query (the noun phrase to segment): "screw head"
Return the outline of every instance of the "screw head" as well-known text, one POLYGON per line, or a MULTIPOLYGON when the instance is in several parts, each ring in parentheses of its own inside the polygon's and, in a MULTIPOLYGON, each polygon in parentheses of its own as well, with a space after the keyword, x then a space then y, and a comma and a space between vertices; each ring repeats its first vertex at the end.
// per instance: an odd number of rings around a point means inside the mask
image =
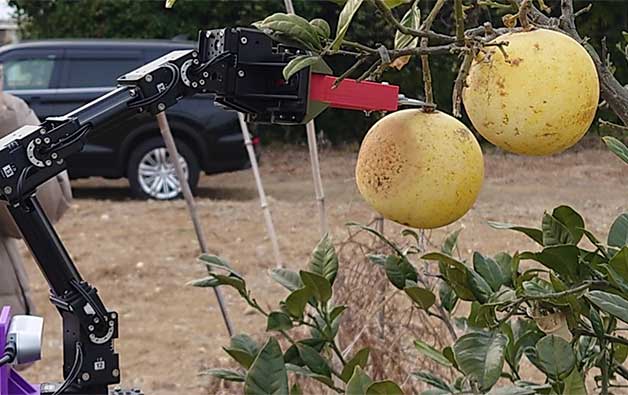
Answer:
POLYGON ((94 317, 93 321, 96 325, 97 324, 100 322, 100 319, 97 317, 94 317))
POLYGON ((50 141, 51 141, 49 137, 46 137, 43 139, 44 143, 48 144, 46 143, 50 143, 50 141))
POLYGON ((90 377, 89 373, 86 372, 82 374, 81 377, 83 381, 89 381, 90 377))
POLYGON ((115 320, 117 317, 117 313, 114 312, 110 314, 112 320, 113 319, 115 320))
POLYGON ((89 331, 94 331, 95 327, 93 325, 89 325, 88 328, 89 331))
POLYGON ((118 369, 113 369, 112 374, 113 377, 119 377, 120 373, 118 369))
POLYGON ((35 144, 41 144, 42 140, 40 138, 36 138, 35 140, 35 144))
POLYGON ((52 153, 51 156, 52 159, 56 159, 58 158, 58 154, 56 153, 52 153))
POLYGON ((207 78, 209 75, 209 73, 207 72, 203 72, 203 77, 207 78))
POLYGON ((50 160, 46 160, 45 163, 46 166, 50 166, 52 165, 52 161, 50 160))
POLYGON ((3 188, 3 192, 7 195, 11 194, 12 192, 12 187, 8 186, 6 186, 3 188))
POLYGON ((245 74, 244 70, 239 70, 238 72, 238 76, 241 78, 245 76, 245 74))
POLYGON ((244 37, 241 37, 240 42, 244 45, 246 45, 248 42, 248 40, 246 36, 242 36, 244 37))
POLYGON ((193 88, 195 88, 199 85, 198 84, 197 82, 192 82, 192 84, 191 84, 193 88))
POLYGON ((166 107, 164 103, 159 103, 157 107, 158 109, 158 110, 162 111, 165 110, 166 107))
POLYGON ((203 79, 202 78, 199 82, 200 85, 205 85, 205 80, 203 79))
POLYGON ((153 78, 151 74, 149 74, 145 76, 145 81, 150 82, 152 82, 153 78))

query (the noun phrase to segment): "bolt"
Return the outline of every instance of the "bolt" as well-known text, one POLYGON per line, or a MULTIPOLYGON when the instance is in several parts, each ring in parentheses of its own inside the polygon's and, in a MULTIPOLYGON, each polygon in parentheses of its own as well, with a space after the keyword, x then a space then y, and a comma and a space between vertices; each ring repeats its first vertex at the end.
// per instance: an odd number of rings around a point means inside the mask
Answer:
POLYGON ((41 128, 43 129, 40 129, 40 134, 43 135, 46 133, 45 129, 41 128))
POLYGON ((198 59, 194 59, 196 60, 193 60, 193 64, 198 65, 199 64, 199 60, 198 59))
POLYGON ((193 88, 195 88, 199 85, 198 84, 197 82, 192 82, 192 84, 191 84, 193 88))
POLYGON ((10 195, 12 192, 12 188, 9 186, 5 186, 3 190, 6 195, 10 195))
POLYGON ((51 156, 52 159, 56 159, 58 158, 58 154, 56 153, 52 153, 51 156))
POLYGON ((153 78, 151 74, 149 74, 145 76, 145 81, 148 82, 152 82, 153 78))
POLYGON ((131 97, 135 97, 136 95, 137 94, 135 89, 133 89, 129 91, 129 94, 131 97))
POLYGON ((86 373, 83 373, 81 377, 83 381, 89 381, 90 377, 89 373, 85 372, 86 373))
POLYGON ((211 32, 210 31, 206 31, 206 34, 205 34, 207 38, 211 37, 211 32))
POLYGON ((114 312, 110 314, 111 318, 111 319, 115 320, 117 317, 117 313, 114 312))
POLYGON ((59 165, 63 164, 63 159, 60 159, 55 162, 59 165))
POLYGON ((114 321, 109 321, 109 326, 112 327, 114 326, 114 321))
POLYGON ((248 42, 248 40, 246 36, 242 36, 240 40, 243 45, 246 45, 248 42))
POLYGON ((100 321, 98 317, 95 317, 93 321, 95 324, 98 324, 100 321))
POLYGON ((35 144, 41 144, 42 140, 40 138, 36 138, 35 140, 35 144))
POLYGON ((89 325, 88 328, 89 331, 94 331, 95 327, 93 325, 89 325))
POLYGON ((241 78, 245 76, 245 74, 244 70, 239 70, 238 72, 238 76, 241 78))
POLYGON ((52 165, 52 161, 50 160, 46 160, 45 163, 46 166, 50 166, 52 165))
POLYGON ((166 107, 164 103, 159 103, 157 107, 159 111, 164 111, 166 107))
POLYGON ((209 73, 207 72, 203 72, 203 77, 207 78, 209 75, 209 73))
POLYGON ((199 81, 200 85, 205 85, 205 81, 206 80, 202 79, 199 81))
POLYGON ((112 372, 112 376, 114 377, 118 377, 120 373, 118 369, 114 369, 112 372))
POLYGON ((195 59, 198 55, 198 54, 196 51, 192 53, 192 55, 195 59))
POLYGON ((51 141, 49 137, 45 137, 43 141, 47 144, 51 142, 49 141, 51 141))

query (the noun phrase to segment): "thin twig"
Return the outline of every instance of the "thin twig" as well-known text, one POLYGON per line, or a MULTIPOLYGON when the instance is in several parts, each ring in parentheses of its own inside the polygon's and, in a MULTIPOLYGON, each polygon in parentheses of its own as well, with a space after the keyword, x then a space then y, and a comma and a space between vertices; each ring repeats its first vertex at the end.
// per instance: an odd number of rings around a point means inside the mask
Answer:
POLYGON ((455 15, 456 33, 456 43, 461 46, 464 42, 464 14, 462 0, 454 0, 454 11, 455 15))
MULTIPOLYGON (((429 62, 429 56, 425 54, 420 56, 424 86, 425 102, 430 105, 434 103, 431 73, 429 62)), ((437 0, 437 1, 431 10, 428 16, 423 23, 420 29, 425 31, 430 30, 432 24, 445 2, 445 0, 437 0)), ((429 38, 420 38, 420 48, 424 49, 428 47, 429 38)), ((423 111, 433 111, 433 107, 426 106, 423 111)))
POLYGON ((462 62, 456 79, 454 85, 452 100, 453 112, 454 117, 458 117, 458 118, 462 116, 461 106, 463 89, 466 85, 466 79, 470 71, 470 70, 475 53, 474 55, 473 51, 464 55, 463 61, 462 62))
POLYGON ((389 8, 383 0, 371 0, 373 3, 383 15, 385 20, 397 30, 404 34, 416 37, 425 37, 431 40, 435 40, 439 42, 450 43, 457 41, 455 37, 433 32, 434 31, 423 31, 410 28, 400 23, 394 16, 389 8))

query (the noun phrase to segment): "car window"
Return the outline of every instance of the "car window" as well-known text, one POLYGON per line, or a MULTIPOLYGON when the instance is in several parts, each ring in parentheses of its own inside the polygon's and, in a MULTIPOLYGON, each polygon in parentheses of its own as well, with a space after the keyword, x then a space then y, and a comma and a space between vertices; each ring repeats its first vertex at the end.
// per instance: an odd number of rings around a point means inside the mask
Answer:
POLYGON ((43 89, 49 88, 53 73, 55 60, 48 58, 32 58, 28 59, 18 59, 8 60, 3 63, 4 69, 4 88, 8 90, 43 89))
POLYGON ((116 85, 116 81, 118 77, 142 65, 144 61, 140 58, 107 59, 97 58, 68 58, 67 83, 65 88, 112 87, 116 85))

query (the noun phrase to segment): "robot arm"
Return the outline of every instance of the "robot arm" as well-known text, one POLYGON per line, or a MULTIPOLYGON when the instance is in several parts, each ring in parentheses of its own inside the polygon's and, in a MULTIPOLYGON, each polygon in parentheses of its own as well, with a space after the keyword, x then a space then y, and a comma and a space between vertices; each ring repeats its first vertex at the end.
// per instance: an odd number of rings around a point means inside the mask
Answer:
POLYGON ((23 127, 0 139, 0 198, 8 202, 10 212, 50 286, 51 300, 62 316, 64 339, 64 384, 42 386, 41 394, 108 394, 108 386, 120 382, 120 372, 113 342, 118 335, 118 315, 106 309, 94 287, 84 281, 34 195, 37 187, 64 170, 68 156, 81 150, 91 130, 114 120, 118 121, 141 111, 156 113, 163 111, 185 97, 201 93, 215 94, 215 102, 244 113, 249 121, 261 123, 303 124, 328 107, 373 111, 394 111, 399 104, 415 104, 400 96, 398 87, 384 84, 346 80, 334 88, 335 79, 326 65, 301 70, 285 82, 281 71, 300 51, 273 41, 261 31, 244 28, 226 28, 200 32, 198 49, 172 52, 119 78, 117 89, 64 116, 48 118, 40 125, 23 127))

